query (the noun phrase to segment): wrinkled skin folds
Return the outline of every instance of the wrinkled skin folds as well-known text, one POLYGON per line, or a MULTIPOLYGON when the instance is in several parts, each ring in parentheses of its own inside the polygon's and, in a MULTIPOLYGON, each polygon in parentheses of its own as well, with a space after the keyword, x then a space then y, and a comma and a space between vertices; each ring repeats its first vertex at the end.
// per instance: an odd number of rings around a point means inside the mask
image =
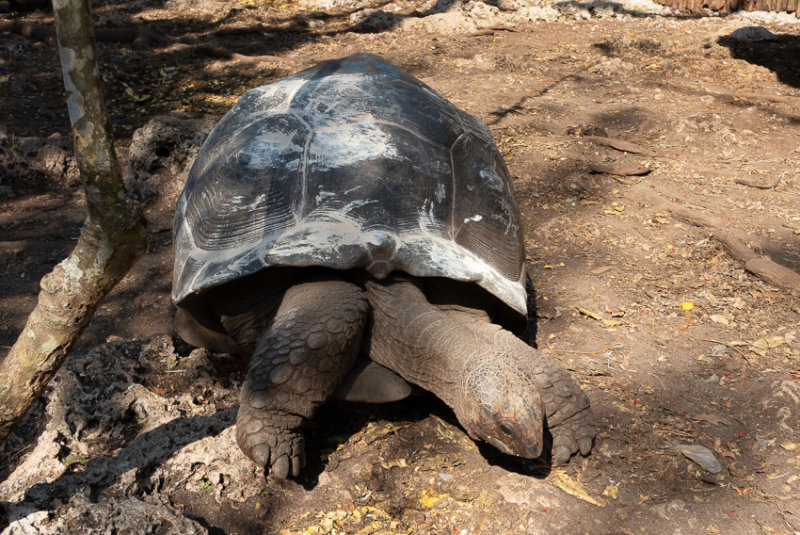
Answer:
POLYGON ((368 280, 362 284, 337 279, 300 282, 289 287, 272 314, 244 311, 241 315, 265 318, 263 329, 245 329, 232 335, 241 347, 254 347, 242 393, 237 425, 237 440, 244 453, 276 478, 297 477, 305 463, 303 425, 347 377, 360 353, 408 381, 434 393, 452 408, 461 424, 473 439, 485 441, 504 453, 534 459, 542 453, 545 420, 553 437, 553 461, 564 464, 574 452, 589 453, 595 433, 588 399, 564 369, 477 311, 460 308, 445 310, 429 303, 421 289, 412 280, 392 277, 385 281, 368 280))

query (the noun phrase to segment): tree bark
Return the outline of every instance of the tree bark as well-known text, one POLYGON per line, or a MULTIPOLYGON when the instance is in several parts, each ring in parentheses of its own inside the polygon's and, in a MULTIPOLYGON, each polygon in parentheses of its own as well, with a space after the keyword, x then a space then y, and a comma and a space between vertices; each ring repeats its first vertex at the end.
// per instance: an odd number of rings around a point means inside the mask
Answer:
POLYGON ((127 272, 137 257, 144 252, 146 241, 145 229, 140 207, 128 199, 123 184, 106 112, 100 75, 95 53, 95 44, 89 0, 53 0, 57 37, 77 162, 83 179, 88 212, 78 243, 70 255, 43 278, 36 308, 30 315, 23 331, 0 366, 0 444, 9 434, 60 367, 67 353, 88 323, 105 296, 127 272))

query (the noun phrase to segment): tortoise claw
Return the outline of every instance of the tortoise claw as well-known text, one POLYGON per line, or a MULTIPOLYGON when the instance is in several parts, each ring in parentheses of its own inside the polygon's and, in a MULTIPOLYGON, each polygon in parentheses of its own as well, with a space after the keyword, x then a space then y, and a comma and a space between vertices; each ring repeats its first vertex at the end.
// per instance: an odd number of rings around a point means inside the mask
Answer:
POLYGON ((595 430, 593 417, 588 398, 572 378, 569 373, 555 362, 541 355, 534 368, 537 386, 540 392, 549 430, 553 438, 552 460, 556 464, 565 464, 572 455, 578 452, 587 456, 592 449, 595 430))
POLYGON ((554 464, 558 465, 567 463, 571 456, 573 452, 568 447, 563 445, 559 445, 554 448, 553 457, 554 464))
POLYGON ((592 448, 593 444, 593 438, 590 436, 584 436, 578 440, 579 447, 581 454, 585 456, 589 454, 592 448))
POLYGON ((237 420, 237 428, 236 437, 241 450, 258 465, 267 468, 270 476, 279 479, 285 479, 289 477, 297 477, 305 464, 304 441, 303 435, 291 427, 299 426, 299 422, 287 421, 287 416, 268 411, 254 411, 244 403, 240 408, 237 420), (285 425, 275 426, 280 423, 285 425))

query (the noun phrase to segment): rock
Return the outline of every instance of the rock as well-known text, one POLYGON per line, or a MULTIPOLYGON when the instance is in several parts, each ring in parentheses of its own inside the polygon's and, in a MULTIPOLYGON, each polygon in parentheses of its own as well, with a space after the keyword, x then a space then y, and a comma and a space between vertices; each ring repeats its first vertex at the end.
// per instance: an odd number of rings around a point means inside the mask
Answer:
POLYGON ((66 505, 59 507, 52 516, 46 511, 30 512, 11 522, 1 535, 18 535, 79 533, 83 535, 111 535, 121 533, 168 533, 172 535, 199 535, 209 533, 200 524, 179 514, 174 508, 161 504, 150 504, 134 499, 113 500, 103 503, 91 503, 86 497, 81 497, 66 505))
POLYGON ((724 38, 726 39, 741 42, 754 42, 773 41, 777 40, 777 36, 765 28, 760 26, 745 26, 734 31, 729 35, 724 38))
MULTIPOLYGON (((104 344, 85 354, 71 355, 44 394, 46 424, 31 449, 0 485, 0 518, 4 512, 10 526, 2 534, 55 533, 173 533, 184 534, 207 533, 205 529, 165 503, 173 503, 173 492, 181 492, 181 500, 191 499, 192 493, 202 493, 196 500, 207 504, 210 488, 219 504, 223 499, 239 503, 257 495, 264 487, 264 477, 238 449, 232 432, 238 388, 229 376, 219 380, 206 353, 197 350, 184 359, 175 354, 170 337, 164 335, 131 341, 116 341, 104 344), (213 403, 195 404, 195 391, 208 388, 216 393, 213 403), (150 386, 158 377, 163 382, 167 388, 150 386)), ((7 455, 24 446, 18 438, 7 442, 2 451, 7 455)), ((31 410, 29 418, 41 418, 41 411, 31 410)), ((22 428, 36 428, 23 421, 22 428)))
POLYGON ((150 231, 171 229, 173 209, 195 155, 217 121, 210 119, 201 119, 166 116, 159 116, 152 119, 133 133, 125 175, 126 186, 145 207, 145 213, 150 231))
POLYGON ((76 186, 80 181, 79 171, 72 155, 71 141, 69 137, 56 134, 46 137, 18 137, 4 127, 0 127, 0 166, 4 170, 0 175, 0 185, 14 189, 26 189, 31 187, 64 188, 76 186))

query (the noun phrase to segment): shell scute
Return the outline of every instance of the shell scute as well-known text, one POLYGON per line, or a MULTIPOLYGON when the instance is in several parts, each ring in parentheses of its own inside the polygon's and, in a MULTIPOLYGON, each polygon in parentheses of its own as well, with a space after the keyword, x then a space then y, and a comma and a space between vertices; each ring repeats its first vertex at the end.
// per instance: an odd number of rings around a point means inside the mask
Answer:
POLYGON ((376 56, 360 55, 326 62, 276 83, 249 91, 217 125, 198 155, 176 209, 173 298, 176 302, 272 266, 322 266, 338 269, 363 268, 379 279, 396 270, 422 277, 445 277, 477 283, 518 312, 525 315, 524 256, 518 213, 508 172, 485 124, 461 111, 419 81, 376 56))

